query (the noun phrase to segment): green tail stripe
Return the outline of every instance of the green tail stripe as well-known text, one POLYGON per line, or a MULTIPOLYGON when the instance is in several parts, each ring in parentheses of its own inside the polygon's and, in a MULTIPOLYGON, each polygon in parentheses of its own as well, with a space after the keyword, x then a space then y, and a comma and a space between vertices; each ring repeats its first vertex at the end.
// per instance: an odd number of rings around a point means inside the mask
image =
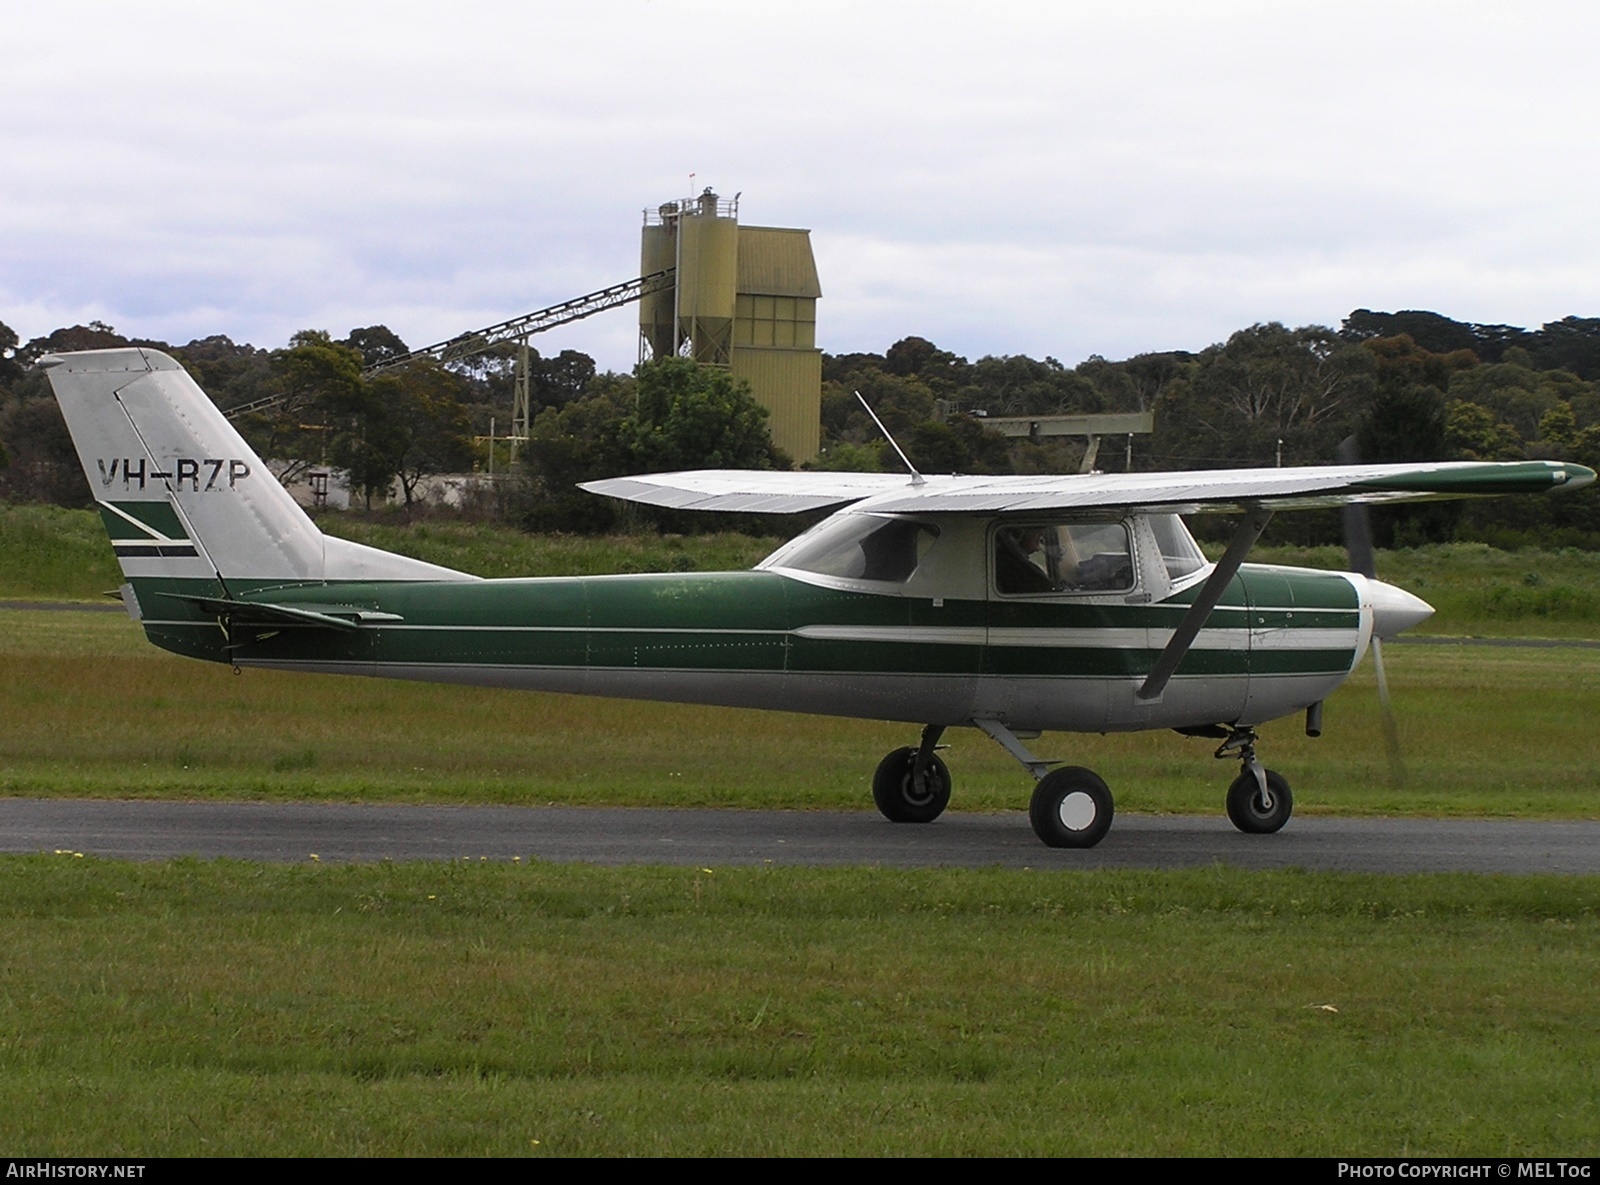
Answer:
POLYGON ((115 541, 141 541, 153 538, 184 540, 189 538, 180 520, 170 504, 164 501, 102 502, 98 507, 103 522, 111 539, 115 541))

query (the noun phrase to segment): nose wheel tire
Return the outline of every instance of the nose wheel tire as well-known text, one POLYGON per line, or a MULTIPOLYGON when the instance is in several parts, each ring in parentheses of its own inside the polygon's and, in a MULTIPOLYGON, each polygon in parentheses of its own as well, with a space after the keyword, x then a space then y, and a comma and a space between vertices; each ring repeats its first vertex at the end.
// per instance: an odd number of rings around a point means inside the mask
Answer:
POLYGON ((922 779, 915 778, 918 748, 906 747, 889 753, 878 766, 873 778, 873 797, 878 808, 885 818, 898 823, 925 823, 933 821, 944 811, 950 798, 952 781, 947 766, 936 754, 929 754, 922 779))
POLYGON ((1293 799, 1287 782, 1277 771, 1267 770, 1265 776, 1271 797, 1270 802, 1263 799, 1259 783, 1252 772, 1245 770, 1229 787, 1226 802, 1228 816, 1236 828, 1243 832, 1254 834, 1266 834, 1278 832, 1288 821, 1292 812, 1293 799))
POLYGON ((1037 836, 1046 845, 1058 848, 1091 848, 1101 841, 1111 827, 1114 810, 1112 795, 1105 782, 1092 771, 1081 767, 1064 767, 1050 773, 1037 783, 1030 805, 1030 820, 1037 836))

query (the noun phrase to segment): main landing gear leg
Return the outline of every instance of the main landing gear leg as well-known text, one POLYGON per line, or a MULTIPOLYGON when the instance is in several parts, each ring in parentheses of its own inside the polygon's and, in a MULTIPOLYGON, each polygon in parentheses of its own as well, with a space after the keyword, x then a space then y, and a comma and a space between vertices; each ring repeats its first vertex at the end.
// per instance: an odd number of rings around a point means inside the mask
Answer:
POLYGON ((1051 771, 1049 767, 1059 763, 1036 758, 1022 743, 1016 735, 998 721, 981 719, 973 722, 1022 764, 1038 780, 1030 804, 1030 821, 1039 839, 1048 846, 1063 848, 1090 848, 1102 840, 1112 824, 1114 808, 1111 792, 1104 781, 1092 771, 1082 767, 1069 766, 1051 771))
POLYGON ((898 749, 888 754, 878 766, 873 779, 873 796, 880 812, 892 822, 924 823, 933 821, 943 812, 949 801, 952 782, 948 768, 935 752, 945 726, 929 724, 923 731, 919 746, 898 749))
POLYGON ((1234 728, 1213 755, 1219 759, 1237 755, 1241 762, 1241 772, 1229 787, 1226 802, 1228 816, 1237 829, 1246 833, 1265 834, 1277 832, 1287 823, 1292 811, 1293 799, 1288 783, 1278 772, 1263 768, 1254 751, 1258 736, 1252 728, 1234 728))

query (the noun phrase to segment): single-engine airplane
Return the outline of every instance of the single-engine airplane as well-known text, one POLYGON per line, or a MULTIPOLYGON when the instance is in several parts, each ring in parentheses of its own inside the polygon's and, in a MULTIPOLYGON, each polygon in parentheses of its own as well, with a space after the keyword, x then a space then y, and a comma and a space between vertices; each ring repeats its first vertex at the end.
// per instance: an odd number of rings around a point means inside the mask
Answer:
POLYGON ((1293 809, 1288 783, 1257 760, 1257 725, 1304 710, 1308 732, 1320 732, 1320 703, 1347 678, 1374 638, 1389 638, 1432 614, 1425 601, 1367 576, 1244 563, 1275 510, 1543 491, 1592 483, 1593 470, 1560 462, 1389 464, 1222 471, 991 477, 805 472, 704 471, 609 479, 584 486, 599 494, 681 509, 784 513, 841 508, 749 571, 487 580, 322 534, 177 361, 151 348, 59 353, 43 360, 126 579, 121 595, 153 644, 187 656, 246 667, 363 675, 872 718, 923 726, 919 742, 888 753, 872 777, 875 804, 893 822, 931 822, 947 807, 952 779, 936 748, 947 727, 975 726, 1000 744, 1036 778, 1029 816, 1039 839, 1054 847, 1092 847, 1112 825, 1112 792, 1093 771, 1037 759, 1022 742, 1041 733, 1164 729, 1216 738, 1242 765, 1225 798, 1230 820, 1244 832, 1277 832, 1293 809), (1220 561, 1208 563, 1180 516, 1203 510, 1239 515, 1240 524, 1220 561))

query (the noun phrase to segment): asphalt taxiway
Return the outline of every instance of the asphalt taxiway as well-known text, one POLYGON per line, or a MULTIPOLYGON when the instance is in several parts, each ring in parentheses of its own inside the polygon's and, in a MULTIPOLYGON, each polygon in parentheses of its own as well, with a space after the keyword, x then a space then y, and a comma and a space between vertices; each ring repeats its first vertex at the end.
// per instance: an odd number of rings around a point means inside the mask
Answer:
POLYGON ((158 860, 187 856, 273 862, 490 859, 621 864, 712 865, 857 865, 895 867, 1023 867, 1043 869, 1238 867, 1319 869, 1392 873, 1441 872, 1600 874, 1600 821, 1554 821, 1296 818, 1276 835, 1252 836, 1236 832, 1224 818, 1124 815, 1098 847, 1084 851, 1048 849, 1036 840, 1023 813, 949 813, 930 825, 894 825, 869 812, 597 808, 175 802, 0 798, 0 851, 14 853, 66 851, 119 859, 158 860))

